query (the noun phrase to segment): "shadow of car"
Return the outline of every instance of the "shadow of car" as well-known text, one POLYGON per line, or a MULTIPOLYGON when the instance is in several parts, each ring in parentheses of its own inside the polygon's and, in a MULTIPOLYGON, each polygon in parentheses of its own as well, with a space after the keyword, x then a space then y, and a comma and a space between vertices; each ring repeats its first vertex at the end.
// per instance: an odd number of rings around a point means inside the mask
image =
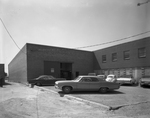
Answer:
POLYGON ((42 75, 38 77, 28 81, 29 83, 30 84, 39 86, 44 85, 55 85, 55 82, 58 81, 63 80, 67 80, 64 78, 56 78, 50 75, 42 75))

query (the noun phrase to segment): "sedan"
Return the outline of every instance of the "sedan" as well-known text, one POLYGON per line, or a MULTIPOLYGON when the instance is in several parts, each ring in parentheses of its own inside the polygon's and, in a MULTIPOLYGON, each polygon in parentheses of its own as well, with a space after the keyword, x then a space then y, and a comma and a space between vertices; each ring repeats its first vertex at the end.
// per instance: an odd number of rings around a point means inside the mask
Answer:
POLYGON ((140 81, 140 85, 141 87, 145 85, 146 85, 150 86, 150 76, 145 76, 141 78, 140 81))
POLYGON ((57 81, 55 83, 55 88, 58 89, 62 90, 65 93, 70 93, 72 91, 98 91, 102 93, 105 93, 110 90, 118 89, 120 88, 120 84, 116 83, 108 82, 102 79, 97 76, 91 76, 87 75, 89 76, 79 76, 75 79, 73 80, 57 81))
POLYGON ((117 79, 117 83, 120 83, 121 85, 124 84, 128 84, 132 85, 136 84, 136 80, 130 75, 124 75, 126 76, 121 76, 118 78, 117 79))
POLYGON ((55 82, 61 80, 66 80, 63 78, 56 78, 50 75, 42 75, 34 79, 30 80, 29 81, 30 84, 35 85, 39 85, 37 86, 44 85, 55 85, 55 82))

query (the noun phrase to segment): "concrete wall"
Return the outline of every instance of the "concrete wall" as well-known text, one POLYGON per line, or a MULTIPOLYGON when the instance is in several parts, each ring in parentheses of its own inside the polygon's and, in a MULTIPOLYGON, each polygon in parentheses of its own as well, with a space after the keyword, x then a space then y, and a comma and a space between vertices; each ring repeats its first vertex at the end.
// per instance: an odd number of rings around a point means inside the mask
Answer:
POLYGON ((9 76, 9 81, 11 81, 25 83, 27 82, 27 66, 26 51, 26 47, 25 45, 22 49, 14 58, 9 64, 8 66, 9 76))
POLYGON ((44 74, 44 61, 50 61, 59 62, 72 63, 72 75, 74 79, 76 71, 78 71, 80 75, 86 75, 91 72, 94 72, 94 67, 93 62, 94 58, 94 54, 93 52, 77 50, 71 49, 61 48, 49 46, 38 45, 32 44, 27 44, 27 54, 28 52, 27 59, 27 65, 28 75, 28 79, 32 79, 39 76, 44 74))

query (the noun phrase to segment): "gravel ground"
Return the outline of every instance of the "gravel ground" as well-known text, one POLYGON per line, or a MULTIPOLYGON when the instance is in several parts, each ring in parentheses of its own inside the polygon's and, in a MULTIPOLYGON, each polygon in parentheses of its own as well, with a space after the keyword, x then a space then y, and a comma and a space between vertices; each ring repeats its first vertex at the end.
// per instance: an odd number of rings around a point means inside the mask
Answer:
MULTIPOLYGON (((116 111, 109 111, 100 107, 96 105, 87 104, 87 103, 73 99, 65 97, 62 97, 58 94, 52 92, 37 88, 38 87, 31 88, 27 86, 21 84, 15 83, 11 83, 6 85, 2 88, 0 88, 0 94, 1 92, 0 99, 0 118, 133 118, 133 115, 129 115, 125 113, 122 113, 122 111, 126 110, 130 111, 131 107, 125 107, 121 108, 116 111)), ((142 118, 149 118, 144 116, 144 113, 142 118)), ((142 107, 141 105, 141 110, 143 106, 144 108, 144 103, 142 107)), ((137 106, 132 106, 135 107, 137 106)))

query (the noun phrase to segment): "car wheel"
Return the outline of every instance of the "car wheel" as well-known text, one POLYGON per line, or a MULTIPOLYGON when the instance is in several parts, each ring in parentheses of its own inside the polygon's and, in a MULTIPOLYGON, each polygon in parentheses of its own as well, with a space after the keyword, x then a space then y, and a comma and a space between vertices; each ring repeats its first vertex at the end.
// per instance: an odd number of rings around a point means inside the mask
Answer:
POLYGON ((63 92, 66 93, 70 93, 71 91, 71 87, 67 86, 63 87, 63 92))
POLYGON ((109 88, 103 87, 99 89, 99 92, 102 93, 106 93, 108 89, 109 88))

